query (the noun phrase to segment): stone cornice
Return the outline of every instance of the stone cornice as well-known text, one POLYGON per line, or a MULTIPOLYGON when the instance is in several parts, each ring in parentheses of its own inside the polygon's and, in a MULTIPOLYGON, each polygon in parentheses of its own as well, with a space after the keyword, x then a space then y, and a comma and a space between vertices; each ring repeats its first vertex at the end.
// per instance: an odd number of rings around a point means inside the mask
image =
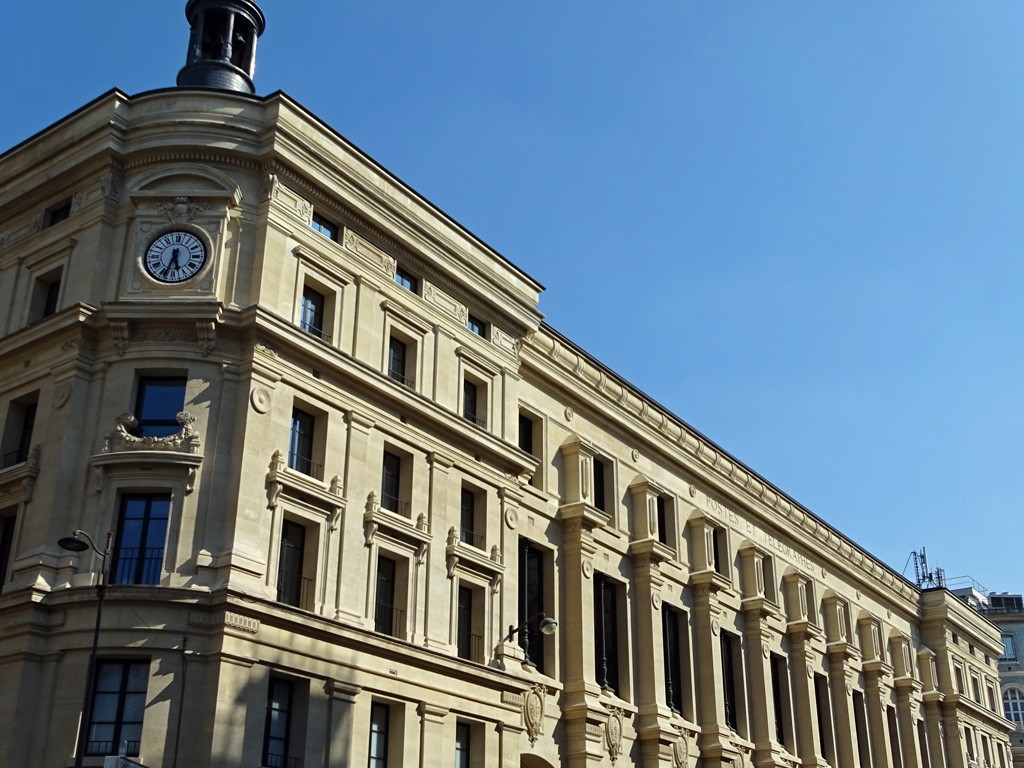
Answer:
POLYGON ((916 615, 919 590, 805 508, 798 504, 670 412, 666 410, 545 324, 537 333, 529 337, 521 355, 523 363, 557 384, 567 395, 576 390, 575 398, 603 408, 619 423, 652 448, 689 472, 703 474, 716 489, 729 493, 772 525, 784 529, 798 541, 812 541, 815 549, 830 553, 833 568, 846 571, 863 582, 873 582, 880 595, 897 595, 905 601, 908 615, 916 615))

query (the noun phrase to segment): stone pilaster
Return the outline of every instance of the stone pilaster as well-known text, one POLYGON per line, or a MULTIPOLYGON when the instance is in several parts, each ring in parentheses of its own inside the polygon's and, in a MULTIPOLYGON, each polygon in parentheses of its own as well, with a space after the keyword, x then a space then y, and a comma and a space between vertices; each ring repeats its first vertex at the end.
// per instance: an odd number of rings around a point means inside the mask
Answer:
POLYGON ((355 737, 354 728, 354 714, 356 698, 361 690, 359 686, 349 685, 330 679, 325 686, 325 691, 328 697, 328 718, 329 726, 325 748, 325 766, 332 768, 348 768, 352 750, 351 746, 355 737))

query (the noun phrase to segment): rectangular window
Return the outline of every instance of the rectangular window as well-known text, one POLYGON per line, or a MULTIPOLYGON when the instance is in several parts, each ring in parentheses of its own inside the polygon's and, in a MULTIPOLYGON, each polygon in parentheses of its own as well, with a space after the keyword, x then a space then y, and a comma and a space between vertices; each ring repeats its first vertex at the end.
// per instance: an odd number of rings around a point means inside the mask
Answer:
POLYGON ((146 494, 131 494, 122 497, 116 538, 111 567, 112 583, 121 584, 154 585, 159 583, 161 578, 170 507, 170 495, 146 494))
POLYGON ((149 674, 149 661, 142 661, 101 661, 97 664, 89 727, 86 740, 85 755, 118 755, 122 743, 126 745, 126 755, 139 756, 149 674))
POLYGON ((463 382, 463 417, 473 422, 482 427, 486 427, 486 420, 483 416, 484 404, 481 390, 484 388, 475 382, 467 378, 463 382))
POLYGON ((610 577, 596 572, 594 586, 595 675, 596 681, 604 691, 620 692, 619 655, 618 634, 619 630, 618 613, 618 585, 610 577))
MULTIPOLYGON (((545 611, 544 603, 545 581, 544 552, 527 539, 519 538, 519 577, 518 614, 520 624, 526 624, 545 611)), ((541 674, 545 672, 545 636, 536 630, 535 626, 528 625, 519 635, 519 644, 524 650, 527 663, 533 664, 541 674)))
POLYGON ((971 676, 971 696, 972 700, 979 704, 982 703, 980 680, 978 676, 972 673, 971 676))
POLYGON ((785 656, 773 653, 770 656, 774 733, 775 739, 778 744, 788 749, 793 748, 789 684, 788 665, 785 656))
POLYGON ((0 462, 0 469, 6 468, 27 461, 31 448, 39 393, 37 391, 16 399, 10 403, 2 441, 2 462, 0 462))
POLYGON ((319 338, 330 341, 330 336, 326 334, 324 329, 326 298, 322 293, 307 285, 303 289, 301 304, 299 325, 301 329, 319 338))
POLYGON ((410 513, 408 500, 403 497, 403 461, 401 456, 384 450, 382 465, 382 487, 380 504, 382 508, 408 517, 410 513))
POLYGON ((398 564, 395 559, 379 554, 377 564, 376 594, 375 609, 375 631, 395 637, 404 637, 405 610, 397 604, 398 590, 398 564))
POLYGON ((311 595, 312 579, 304 577, 306 527, 291 520, 284 520, 282 526, 281 544, 279 555, 277 598, 278 602, 305 609, 309 608, 308 601, 311 595))
POLYGON ((1015 661, 1017 658, 1015 647, 1014 635, 1005 632, 1001 637, 1003 645, 1003 652, 999 659, 1003 661, 1015 661))
POLYGON ((417 278, 402 268, 398 267, 395 274, 395 282, 400 286, 413 293, 418 293, 419 286, 419 282, 417 278))
POLYGON ((728 550, 728 536, 726 530, 716 526, 712 526, 710 538, 712 566, 714 571, 719 574, 728 578, 730 576, 728 550))
POLYGON ((269 685, 262 760, 262 768, 291 768, 292 763, 289 759, 289 739, 291 727, 293 687, 289 681, 271 676, 269 685))
POLYGON ((415 387, 415 378, 413 374, 412 351, 415 347, 413 342, 405 341, 393 335, 389 338, 387 372, 390 378, 410 388, 415 387))
POLYGON ((66 200, 48 209, 45 214, 44 219, 44 227, 48 228, 69 218, 71 211, 71 200, 66 200))
POLYGON ((30 302, 28 322, 32 323, 37 322, 56 313, 58 308, 63 269, 62 267, 57 267, 38 276, 34 282, 30 302))
POLYGON ((181 376, 149 376, 140 378, 136 402, 135 415, 138 423, 134 434, 139 437, 164 437, 178 433, 182 428, 177 419, 177 414, 184 409, 186 378, 181 376))
MULTIPOLYGON (((541 443, 540 420, 520 409, 518 415, 518 447, 526 453, 537 458, 541 458, 539 450, 541 443)), ((539 465, 537 470, 530 479, 530 484, 534 487, 540 487, 542 476, 542 471, 539 465)))
POLYGON ((670 545, 670 541, 668 527, 667 500, 661 495, 656 498, 656 509, 658 533, 658 541, 663 544, 670 545))
POLYGON ((463 722, 457 722, 456 727, 455 754, 455 768, 470 768, 471 764, 471 745, 472 727, 469 723, 463 722))
POLYGON ((888 725, 890 746, 890 754, 892 762, 892 768, 903 768, 902 753, 896 711, 894 707, 888 707, 886 710, 888 725))
POLYGON ((739 729, 739 708, 740 698, 739 677, 742 670, 739 649, 739 638, 734 636, 727 632, 721 631, 720 638, 723 690, 723 704, 726 724, 735 731, 739 729))
POLYGON ((390 706, 379 702, 374 702, 371 706, 369 753, 368 768, 388 768, 388 750, 390 715, 390 706))
POLYGON ((0 510, 0 590, 7 581, 13 547, 14 534, 16 519, 16 507, 0 510))
POLYGON ((681 631, 685 630, 685 623, 681 622, 680 615, 677 610, 664 606, 663 611, 663 649, 665 676, 666 702, 673 711, 682 714, 683 710, 684 686, 681 651, 684 643, 681 639, 681 631))
POLYGON ((814 686, 815 700, 818 724, 818 734, 820 753, 827 763, 832 766, 836 766, 836 759, 829 688, 827 678, 820 674, 814 674, 814 686))
POLYGON ((293 408, 291 422, 288 458, 288 467, 298 472, 311 476, 322 479, 322 466, 313 461, 315 420, 314 416, 298 408, 293 408))
POLYGON ((469 313, 467 321, 467 328, 475 334, 482 337, 486 337, 487 326, 485 322, 469 313))
POLYGON ((606 475, 606 468, 605 461, 596 457, 593 460, 593 490, 594 506, 598 509, 607 512, 606 475))
POLYGON ((853 690, 851 695, 854 714, 854 719, 858 752, 861 768, 871 768, 871 749, 868 734, 866 707, 863 693, 858 690, 853 690))
POLYGON ((313 229, 329 239, 337 242, 338 238, 339 227, 333 222, 324 217, 315 211, 312 216, 311 225, 313 229))

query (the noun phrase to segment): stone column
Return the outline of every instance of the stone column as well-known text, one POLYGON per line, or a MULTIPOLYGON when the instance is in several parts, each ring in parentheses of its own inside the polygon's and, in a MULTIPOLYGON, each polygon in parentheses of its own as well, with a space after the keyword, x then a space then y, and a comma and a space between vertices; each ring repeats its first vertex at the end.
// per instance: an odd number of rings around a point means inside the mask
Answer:
MULTIPOLYGON (((594 636, 594 575, 593 558, 596 548, 590 526, 585 524, 582 514, 564 519, 563 573, 565 592, 560 630, 564 633, 566 647, 577 649, 578 653, 567 654, 564 659, 564 706, 567 768, 583 768, 600 763, 605 756, 602 736, 603 708, 600 704, 600 688, 594 678, 595 659, 594 636)), ((583 511, 582 505, 577 505, 576 510, 583 511)))
POLYGON ((922 765, 919 744, 916 729, 918 701, 915 696, 921 689, 921 683, 908 676, 897 678, 894 682, 897 701, 897 718, 903 762, 904 767, 911 768, 922 765))
POLYGON ((888 697, 888 690, 884 678, 890 667, 882 662, 876 660, 864 663, 865 700, 871 745, 872 768, 892 768, 889 746, 889 731, 885 705, 888 697))
MULTIPOLYGON (((438 648, 448 648, 450 618, 448 614, 450 606, 449 583, 443 572, 443 558, 437 557, 431 562, 425 563, 422 569, 423 593, 426 597, 423 603, 424 646, 438 648), (436 568, 439 574, 432 574, 431 568, 436 568)), ((453 515, 449 491, 451 480, 449 472, 453 464, 452 460, 443 454, 433 452, 426 455, 429 466, 429 497, 427 509, 427 527, 435 537, 444 535, 453 515)))
POLYGON ((846 642, 837 642, 828 645, 829 687, 835 733, 836 754, 839 768, 857 768, 858 752, 856 741, 856 726, 850 690, 848 660, 853 651, 846 642))
POLYGON ((813 680, 813 654, 810 643, 809 626, 806 621, 791 623, 789 628, 790 648, 790 678, 796 728, 796 746, 798 755, 805 766, 825 766, 826 762, 819 753, 818 737, 819 727, 813 680))
POLYGON ((691 584, 693 599, 693 618, 694 638, 693 657, 702 661, 695 666, 697 688, 696 717, 701 729, 699 748, 704 768, 721 768, 723 755, 729 743, 728 735, 729 730, 725 723, 724 700, 720 638, 720 619, 721 610, 712 592, 712 571, 704 570, 691 575, 691 584))
POLYGON ((335 588, 334 619, 361 624, 366 597, 365 592, 365 580, 360 578, 345 578, 346 573, 351 576, 355 565, 366 561, 361 513, 367 496, 371 492, 379 495, 379 488, 366 486, 364 477, 377 475, 368 471, 373 464, 369 455, 370 434, 375 424, 372 420, 355 411, 350 411, 345 414, 348 431, 345 458, 343 489, 346 498, 355 500, 355 507, 343 518, 339 530, 337 579, 335 588), (356 478, 361 478, 357 485, 356 478))
POLYGON ((755 704, 749 710, 750 738, 754 745, 752 758, 756 766, 775 764, 778 755, 774 742, 774 713, 769 644, 772 635, 764 620, 766 613, 766 603, 763 597, 747 598, 742 603, 744 618, 744 643, 747 649, 746 659, 749 700, 755 704))
POLYGON ((943 735, 942 711, 942 694, 937 691, 931 691, 923 695, 923 704, 928 753, 931 768, 947 768, 946 752, 943 735))
POLYGON ((636 702, 638 709, 635 725, 640 740, 644 742, 642 749, 642 765, 653 767, 660 766, 660 744, 663 728, 669 729, 670 713, 665 682, 666 665, 660 590, 664 582, 657 560, 652 558, 650 553, 640 553, 633 556, 634 571, 633 584, 636 609, 636 633, 635 652, 637 664, 636 702), (648 747, 647 741, 654 741, 655 745, 648 747))
POLYGON ((352 752, 351 747, 354 737, 354 712, 357 694, 361 691, 361 687, 345 684, 335 680, 328 680, 325 686, 325 691, 328 697, 328 718, 329 726, 325 748, 324 768, 349 768, 352 752))
POLYGON ((439 760, 439 756, 455 754, 453 748, 444 737, 445 719, 449 710, 422 702, 416 707, 421 720, 419 751, 419 768, 432 768, 444 762, 443 758, 439 760))

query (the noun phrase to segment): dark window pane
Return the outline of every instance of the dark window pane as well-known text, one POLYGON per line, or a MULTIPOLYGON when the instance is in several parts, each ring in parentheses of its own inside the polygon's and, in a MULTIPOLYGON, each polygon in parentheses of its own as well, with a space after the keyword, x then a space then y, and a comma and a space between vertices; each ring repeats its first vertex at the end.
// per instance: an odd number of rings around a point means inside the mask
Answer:
POLYGON ((307 475, 314 475, 313 450, 315 417, 299 409, 293 409, 292 415, 288 462, 290 468, 307 475))
POLYGON ((140 379, 135 415, 138 421, 136 435, 146 437, 163 437, 181 432, 181 427, 177 420, 177 414, 183 410, 186 381, 184 377, 147 377, 140 379))
POLYGON ((385 451, 383 457, 382 491, 380 504, 382 508, 395 512, 400 512, 401 472, 401 458, 395 454, 385 451))
POLYGON ((122 498, 117 535, 111 567, 112 583, 125 584, 158 584, 161 578, 164 551, 170 507, 170 497, 166 495, 131 495, 122 498))

